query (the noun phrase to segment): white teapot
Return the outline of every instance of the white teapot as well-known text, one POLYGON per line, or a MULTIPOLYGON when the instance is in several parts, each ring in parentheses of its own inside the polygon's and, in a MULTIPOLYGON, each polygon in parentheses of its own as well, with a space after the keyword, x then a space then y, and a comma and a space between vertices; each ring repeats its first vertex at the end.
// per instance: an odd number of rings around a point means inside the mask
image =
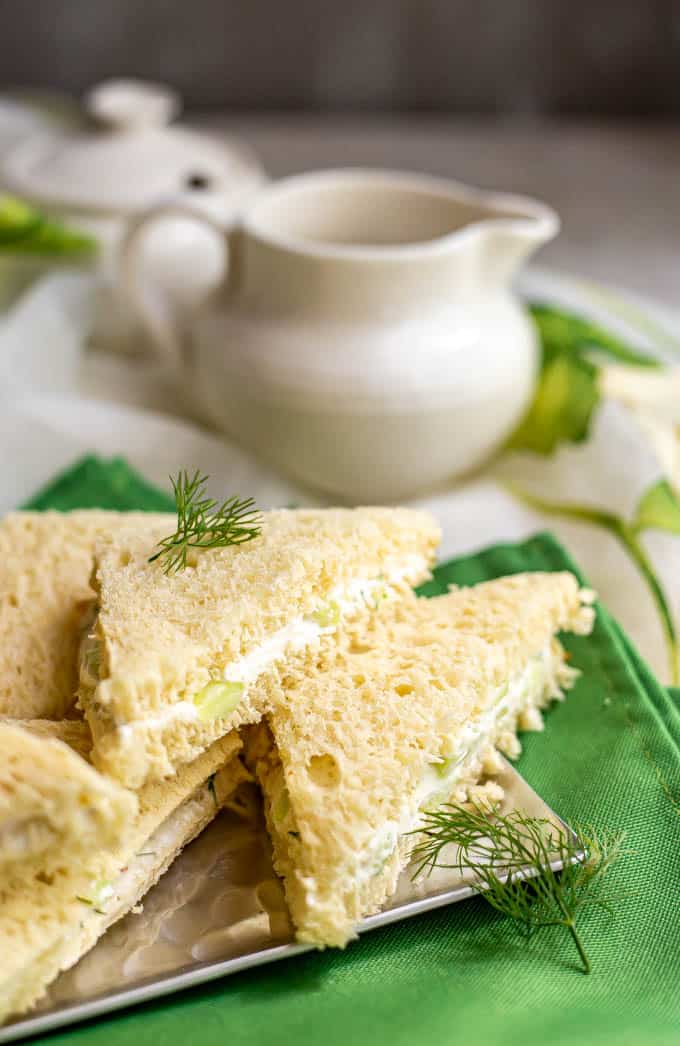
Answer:
POLYGON ((154 208, 131 224, 123 249, 123 271, 130 300, 200 415, 298 480, 334 496, 356 502, 393 501, 425 491, 477 466, 500 445, 518 422, 530 399, 537 366, 537 348, 532 324, 511 290, 511 280, 528 255, 557 232, 559 219, 547 206, 523 198, 479 192, 448 181, 415 174, 360 170, 341 170, 298 175, 264 187, 235 223, 207 219, 224 244, 224 272, 201 301, 188 308, 149 279, 142 248, 150 231, 179 216, 197 213, 183 201, 154 208))
MULTIPOLYGON (((241 143, 200 133, 172 122, 182 106, 178 95, 166 86, 131 80, 110 80, 95 87, 85 95, 83 119, 72 126, 44 128, 23 135, 0 156, 0 185, 68 224, 94 236, 99 244, 98 260, 102 286, 98 311, 99 323, 95 335, 114 348, 134 347, 134 327, 118 296, 118 249, 123 229, 133 215, 161 199, 179 196, 225 222, 264 181, 262 168, 250 150, 241 143)), ((149 240, 147 266, 156 282, 190 299, 193 286, 202 286, 216 264, 210 252, 212 240, 196 222, 184 220, 165 224, 161 234, 149 240), (194 274, 187 286, 186 269, 194 274)))

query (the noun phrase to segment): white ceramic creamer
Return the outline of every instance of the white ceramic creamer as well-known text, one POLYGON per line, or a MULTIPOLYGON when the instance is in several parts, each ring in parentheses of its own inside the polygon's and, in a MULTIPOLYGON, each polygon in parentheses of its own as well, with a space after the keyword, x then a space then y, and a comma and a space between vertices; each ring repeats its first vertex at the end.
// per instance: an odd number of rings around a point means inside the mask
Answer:
POLYGON ((353 502, 373 503, 405 498, 431 488, 475 467, 502 443, 526 409, 535 377, 537 349, 532 325, 510 287, 514 276, 527 257, 557 232, 559 219, 547 206, 522 198, 476 191, 448 181, 421 175, 358 169, 311 173, 286 179, 263 188, 235 225, 212 222, 224 245, 224 274, 191 310, 153 284, 144 271, 142 242, 156 224, 189 212, 183 202, 153 209, 130 225, 124 247, 124 271, 128 294, 201 416, 307 485, 353 502))
MULTIPOLYGON (((140 81, 114 80, 97 85, 86 93, 81 118, 71 126, 46 128, 22 135, 0 158, 0 185, 96 239, 99 248, 97 256, 100 281, 93 340, 109 349, 127 352, 142 351, 137 326, 126 311, 118 293, 118 247, 123 228, 133 215, 169 197, 186 199, 191 207, 229 221, 264 180, 263 168, 245 144, 199 132, 173 121, 182 106, 179 96, 167 86, 140 81)), ((209 278, 215 267, 212 237, 191 220, 166 221, 145 243, 145 268, 156 285, 162 283, 186 301, 191 300, 193 286, 209 278), (193 277, 188 280, 181 270, 189 269, 193 277)), ((13 266, 34 277, 55 263, 33 258, 13 259, 13 266)))

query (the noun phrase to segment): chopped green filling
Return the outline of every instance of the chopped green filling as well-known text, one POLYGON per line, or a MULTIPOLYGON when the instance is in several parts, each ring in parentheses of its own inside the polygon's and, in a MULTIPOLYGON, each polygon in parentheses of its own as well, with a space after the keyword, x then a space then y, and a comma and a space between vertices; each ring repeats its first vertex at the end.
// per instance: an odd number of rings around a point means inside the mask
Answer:
POLYGON ((388 837, 385 841, 380 851, 375 856, 375 861, 371 873, 372 877, 382 873, 394 853, 396 846, 396 840, 388 837))
MULTIPOLYGON (((100 908, 95 906, 93 901, 88 898, 76 895, 76 900, 89 906, 93 908, 93 911, 97 914, 102 915, 106 914, 104 910, 100 908)), ((82 928, 84 924, 81 921, 80 926, 82 928)))
POLYGON ((374 589, 372 593, 373 608, 378 610, 379 604, 388 598, 388 591, 387 586, 383 585, 378 588, 374 589))
POLYGON ((453 757, 442 761, 430 764, 437 774, 442 779, 447 777, 450 771, 458 760, 454 760, 453 757))
POLYGON ((322 608, 310 615, 310 619, 323 628, 338 626, 340 618, 340 606, 335 600, 331 600, 322 608))
POLYGON ((78 901, 92 907, 99 914, 105 914, 102 906, 114 895, 114 890, 111 882, 107 880, 98 880, 93 885, 93 897, 90 898, 78 895, 75 897, 78 901))
POLYGON ((200 691, 194 695, 193 702, 197 709, 198 715, 201 720, 207 722, 219 718, 225 718, 235 710, 239 703, 244 690, 244 684, 235 682, 219 682, 215 681, 208 684, 200 691))
POLYGON ((272 818, 277 824, 281 824, 284 821, 290 810, 290 801, 288 792, 285 789, 278 797, 272 808, 272 818))

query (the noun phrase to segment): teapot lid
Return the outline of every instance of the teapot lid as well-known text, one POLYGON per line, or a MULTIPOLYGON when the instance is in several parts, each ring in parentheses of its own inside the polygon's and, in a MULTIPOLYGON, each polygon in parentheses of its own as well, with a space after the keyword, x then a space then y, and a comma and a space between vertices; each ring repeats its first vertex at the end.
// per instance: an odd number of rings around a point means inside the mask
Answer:
POLYGON ((85 110, 91 121, 83 127, 65 132, 47 132, 29 136, 7 153, 0 165, 0 178, 7 188, 38 203, 75 209, 131 214, 155 201, 191 189, 230 193, 250 187, 265 177, 259 163, 247 146, 170 124, 181 108, 179 95, 168 87, 134 80, 110 80, 95 87, 85 95, 85 110))

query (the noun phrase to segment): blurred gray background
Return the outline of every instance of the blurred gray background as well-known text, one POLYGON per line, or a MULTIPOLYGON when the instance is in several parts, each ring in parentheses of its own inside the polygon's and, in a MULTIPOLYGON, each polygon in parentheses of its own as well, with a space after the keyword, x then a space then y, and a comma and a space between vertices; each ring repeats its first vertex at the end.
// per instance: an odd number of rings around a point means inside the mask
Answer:
POLYGON ((680 0, 0 0, 0 91, 26 86, 77 95, 107 77, 134 76, 170 83, 183 94, 186 118, 215 133, 236 135, 250 142, 273 177, 306 169, 354 164, 423 170, 483 186, 526 193, 550 201, 564 220, 560 236, 540 253, 539 263, 638 291, 673 305, 680 304, 680 0))
POLYGON ((182 91, 188 107, 195 110, 420 111, 515 115, 670 116, 680 112, 680 2, 674 0, 183 0, 0 0, 0 88, 25 84, 78 91, 107 76, 136 75, 169 82, 182 91))

